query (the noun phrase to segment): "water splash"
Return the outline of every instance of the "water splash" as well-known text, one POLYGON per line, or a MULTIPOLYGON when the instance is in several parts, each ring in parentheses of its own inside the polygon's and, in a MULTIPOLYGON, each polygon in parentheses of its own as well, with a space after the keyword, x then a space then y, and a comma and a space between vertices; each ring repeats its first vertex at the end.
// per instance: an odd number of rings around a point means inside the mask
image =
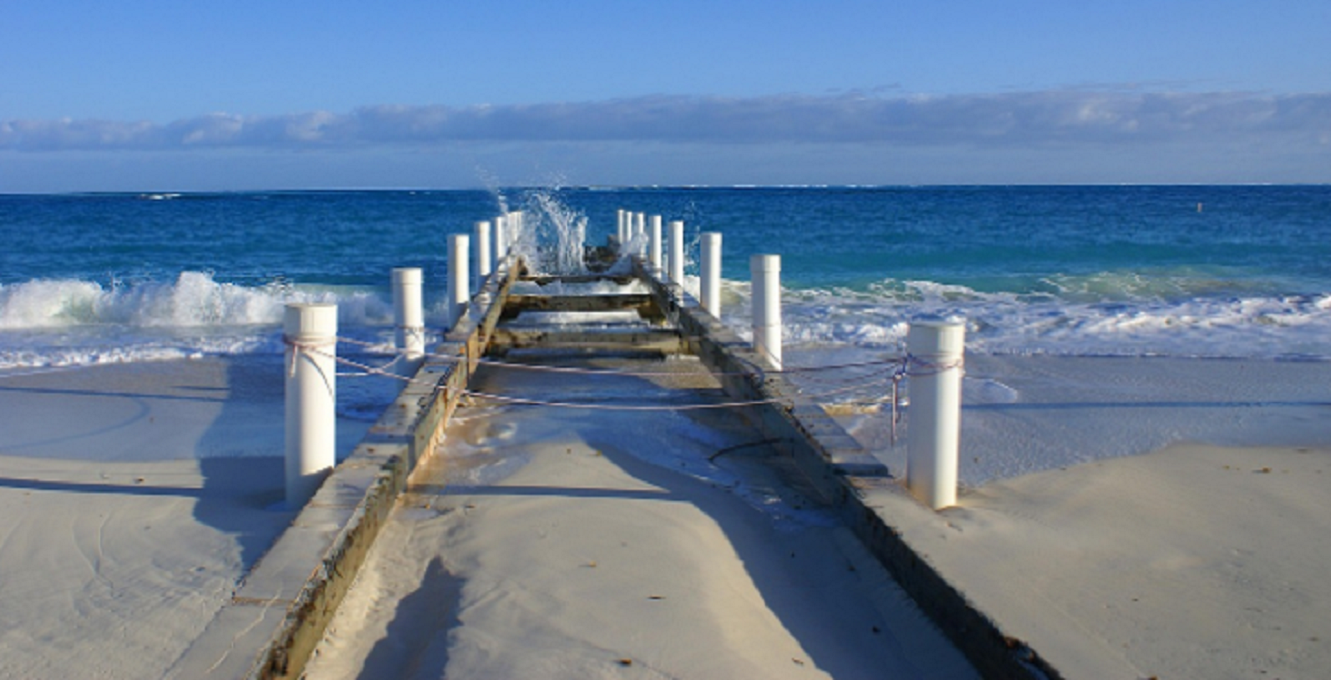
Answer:
POLYGON ((559 199, 556 189, 542 189, 529 191, 524 198, 523 232, 518 235, 514 250, 526 257, 530 267, 537 273, 556 275, 573 275, 586 273, 585 246, 588 219, 584 213, 570 207, 559 199))

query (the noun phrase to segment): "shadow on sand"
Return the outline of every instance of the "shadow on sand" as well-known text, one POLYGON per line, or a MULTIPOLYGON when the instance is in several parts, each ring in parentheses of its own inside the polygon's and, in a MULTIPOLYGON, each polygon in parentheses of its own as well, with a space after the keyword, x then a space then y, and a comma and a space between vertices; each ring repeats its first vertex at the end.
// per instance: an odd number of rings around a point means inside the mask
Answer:
MULTIPOLYGON (((889 647, 898 644, 874 629, 830 634, 826 619, 811 615, 810 600, 818 596, 792 585, 789 566, 807 560, 845 560, 840 556, 821 554, 796 531, 780 538, 779 545, 772 545, 774 533, 765 523, 772 521, 739 497, 717 491, 713 484, 647 461, 640 453, 651 453, 655 459, 673 440, 655 437, 661 424, 647 422, 651 417, 563 409, 545 417, 556 423, 537 435, 520 434, 504 445, 518 448, 537 443, 525 439, 554 437, 557 441, 582 441, 630 476, 654 488, 650 490, 517 485, 461 486, 444 483, 413 485, 413 493, 470 496, 530 496, 690 502, 712 520, 727 537, 767 606, 818 668, 837 678, 918 676, 920 659, 906 660, 910 654, 900 653, 897 667, 877 667, 867 676, 865 659, 852 650, 868 646, 889 647)), ((419 674, 423 677, 442 677, 448 661, 447 647, 450 631, 458 627, 459 596, 466 582, 449 573, 435 556, 420 584, 399 602, 385 639, 377 641, 361 670, 361 677, 380 677, 386 669, 419 674), (414 630, 424 619, 434 622, 427 630, 414 630), (423 613, 422 607, 434 608, 435 617, 423 613), (421 647, 413 651, 405 636, 421 647), (409 668, 401 659, 412 659, 409 668)), ((734 411, 697 411, 663 426, 725 431, 718 438, 728 444, 742 444, 744 465, 784 467, 771 447, 738 440, 744 437, 760 438, 757 432, 737 423, 734 411)), ((580 385, 573 389, 582 399, 627 394, 636 396, 621 401, 680 403, 680 390, 669 390, 646 379, 626 377, 596 378, 592 385, 580 385)), ((478 389, 516 396, 538 395, 542 389, 511 382, 483 368, 478 389)), ((817 502, 800 493, 801 481, 769 470, 766 474, 791 483, 782 498, 816 506, 817 502)), ((718 389, 694 389, 690 401, 725 399, 718 389)), ((700 445, 695 441, 683 444, 681 455, 692 455, 700 445)))

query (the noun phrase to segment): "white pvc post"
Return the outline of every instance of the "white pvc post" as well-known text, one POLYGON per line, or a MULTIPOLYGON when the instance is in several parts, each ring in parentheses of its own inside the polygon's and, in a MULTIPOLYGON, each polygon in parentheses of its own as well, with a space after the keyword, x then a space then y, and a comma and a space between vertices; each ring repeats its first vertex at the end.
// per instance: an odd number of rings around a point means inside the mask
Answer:
POLYGON ((633 238, 640 239, 639 247, 639 251, 633 254, 641 256, 641 249, 646 246, 640 241, 646 234, 646 218, 645 213, 640 212, 635 214, 635 220, 633 238))
POLYGON ((961 384, 965 329, 964 320, 951 318, 944 320, 927 319, 912 321, 907 336, 909 401, 908 422, 907 484, 913 495, 934 510, 956 505, 960 424, 961 384))
POLYGON ((650 217, 650 230, 649 261, 650 269, 653 275, 660 279, 662 268, 662 218, 658 215, 654 215, 650 217))
POLYGON ((397 350, 403 352, 408 360, 420 359, 424 352, 424 331, 422 297, 422 270, 418 268, 394 268, 392 272, 392 292, 396 330, 395 335, 395 343, 397 350))
POLYGON ((720 285, 721 281, 721 254, 722 236, 720 232, 705 232, 701 234, 702 254, 700 272, 700 302, 703 308, 714 317, 720 320, 721 310, 720 285))
POLYGON ((751 274, 753 347, 761 355, 766 356, 777 370, 782 369, 782 329, 780 283, 780 256, 775 254, 756 254, 751 257, 750 264, 751 274))
POLYGON ((285 305, 284 332, 286 344, 285 419, 285 498, 288 509, 299 509, 309 501, 335 463, 335 431, 337 306, 333 304, 302 303, 285 305))
POLYGON ((480 221, 475 223, 475 239, 474 243, 476 266, 476 282, 474 289, 478 291, 482 289, 492 269, 490 242, 491 225, 489 221, 480 221))
POLYGON ((523 211, 510 211, 507 215, 506 223, 507 235, 507 241, 510 251, 521 243, 524 237, 525 225, 525 216, 523 211))
POLYGON ((447 294, 449 315, 449 327, 455 326, 465 313, 470 299, 470 279, 468 263, 469 251, 469 236, 465 234, 453 234, 450 239, 449 246, 449 273, 447 294))
POLYGON ((492 242, 494 253, 494 265, 493 270, 498 270, 506 260, 508 253, 508 241, 506 233, 507 216, 498 216, 494 221, 492 242))
POLYGON ((510 247, 519 241, 520 237, 521 219, 521 211, 508 211, 506 214, 505 226, 506 230, 506 241, 510 247))
POLYGON ((683 237, 684 223, 680 221, 670 221, 669 226, 670 235, 669 240, 670 246, 668 262, 669 268, 669 281, 682 286, 684 277, 684 250, 683 237))
POLYGON ((625 219, 626 211, 623 209, 617 209, 617 223, 616 240, 617 249, 622 251, 627 241, 625 237, 625 219))

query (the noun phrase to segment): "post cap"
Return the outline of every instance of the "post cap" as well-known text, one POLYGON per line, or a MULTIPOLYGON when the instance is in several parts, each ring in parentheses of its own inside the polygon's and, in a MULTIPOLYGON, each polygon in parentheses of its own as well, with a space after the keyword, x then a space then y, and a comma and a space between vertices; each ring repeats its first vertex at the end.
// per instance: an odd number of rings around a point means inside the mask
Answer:
POLYGON ((392 269, 392 282, 406 285, 421 283, 423 278, 422 269, 415 267, 403 267, 392 269))
POLYGON ((966 320, 958 316, 943 317, 931 315, 923 315, 911 320, 907 336, 907 348, 912 354, 925 355, 958 356, 964 352, 966 320))
POLYGON ((750 267, 751 271, 756 272, 760 271, 767 272, 780 272, 780 255, 776 254, 756 254, 751 256, 750 261, 750 267))
POLYGON ((284 319, 284 333, 291 338, 331 338, 337 335, 337 305, 330 303, 290 303, 285 306, 284 319))

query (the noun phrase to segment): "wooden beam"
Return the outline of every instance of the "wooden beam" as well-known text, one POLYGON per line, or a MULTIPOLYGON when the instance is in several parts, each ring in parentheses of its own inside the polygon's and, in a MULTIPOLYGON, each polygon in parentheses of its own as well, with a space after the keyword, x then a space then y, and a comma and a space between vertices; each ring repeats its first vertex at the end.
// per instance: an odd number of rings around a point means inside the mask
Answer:
POLYGON ((511 319, 524 311, 561 312, 606 312, 630 310, 637 311, 642 318, 649 319, 664 318, 651 294, 634 294, 575 295, 563 296, 528 295, 509 295, 505 300, 502 319, 511 319))
POLYGON ((689 345, 678 332, 668 329, 656 329, 636 328, 626 330, 610 329, 557 330, 550 329, 517 330, 502 327, 495 330, 490 347, 494 351, 540 348, 547 349, 627 349, 649 351, 657 351, 668 354, 688 353, 689 345))
POLYGON ((591 274, 593 275, 566 275, 562 276, 548 275, 522 276, 521 281, 532 282, 542 287, 554 283, 580 284, 604 282, 611 282, 622 286, 627 285, 634 281, 636 277, 632 275, 612 276, 591 274))

